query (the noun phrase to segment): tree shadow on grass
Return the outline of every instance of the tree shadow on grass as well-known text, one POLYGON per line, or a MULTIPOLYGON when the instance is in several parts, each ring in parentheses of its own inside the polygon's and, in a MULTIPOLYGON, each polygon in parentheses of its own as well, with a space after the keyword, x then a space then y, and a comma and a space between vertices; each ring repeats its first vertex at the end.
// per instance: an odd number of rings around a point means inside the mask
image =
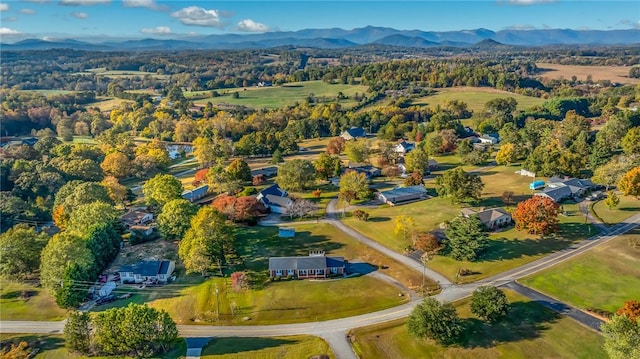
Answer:
POLYGON ((21 342, 23 341, 28 343, 29 347, 33 349, 38 348, 40 353, 47 351, 59 349, 65 346, 63 338, 57 337, 50 337, 46 335, 17 335, 15 336, 11 335, 10 339, 3 339, 0 346, 3 348, 8 347, 12 344, 17 346, 21 342))
POLYGON ((489 241, 489 247, 481 257, 481 261, 495 261, 515 259, 525 256, 533 256, 551 253, 569 247, 572 242, 568 240, 562 239, 550 238, 537 240, 535 239, 524 239, 520 240, 516 239, 510 240, 503 237, 498 239, 493 239, 489 241))
POLYGON ((202 355, 220 355, 240 353, 250 351, 263 350, 261 349, 271 348, 298 343, 298 340, 289 340, 273 338, 214 338, 209 343, 202 351, 202 355))
POLYGON ((376 223, 381 222, 385 222, 390 221, 390 218, 388 217, 372 217, 368 219, 368 222, 372 222, 376 223))
POLYGON ((551 324, 555 323, 561 316, 543 307, 539 304, 534 302, 515 302, 510 304, 508 315, 502 319, 494 323, 487 323, 475 318, 469 318, 464 320, 465 329, 460 339, 457 344, 466 348, 474 348, 478 347, 487 348, 493 347, 501 343, 510 342, 516 342, 524 340, 531 340, 540 337, 540 333, 550 328, 551 324))

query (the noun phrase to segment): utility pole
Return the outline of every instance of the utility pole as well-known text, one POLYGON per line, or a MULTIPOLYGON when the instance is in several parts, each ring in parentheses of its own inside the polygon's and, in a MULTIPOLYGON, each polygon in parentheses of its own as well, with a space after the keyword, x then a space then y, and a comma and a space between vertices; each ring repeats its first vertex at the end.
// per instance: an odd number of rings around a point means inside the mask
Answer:
POLYGON ((216 310, 217 320, 219 320, 219 312, 220 308, 219 303, 219 290, 217 282, 215 285, 215 289, 216 305, 216 310))

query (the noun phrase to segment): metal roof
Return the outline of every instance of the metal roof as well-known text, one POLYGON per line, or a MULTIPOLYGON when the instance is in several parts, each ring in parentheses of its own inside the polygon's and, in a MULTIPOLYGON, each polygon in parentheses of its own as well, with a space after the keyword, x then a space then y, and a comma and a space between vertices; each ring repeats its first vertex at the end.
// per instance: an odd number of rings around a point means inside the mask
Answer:
POLYGON ((344 257, 309 256, 305 257, 273 257, 269 258, 269 270, 294 270, 322 269, 340 267, 344 267, 344 257))

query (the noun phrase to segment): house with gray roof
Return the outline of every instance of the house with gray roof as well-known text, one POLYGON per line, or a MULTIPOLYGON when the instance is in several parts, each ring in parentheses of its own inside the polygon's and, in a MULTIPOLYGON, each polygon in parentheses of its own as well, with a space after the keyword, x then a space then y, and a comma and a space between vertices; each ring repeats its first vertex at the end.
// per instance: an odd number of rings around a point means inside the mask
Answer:
POLYGON ((277 184, 271 186, 264 189, 257 194, 256 199, 265 205, 271 212, 275 213, 286 214, 293 203, 293 202, 288 196, 288 192, 280 188, 277 184))
POLYGON ((278 168, 275 166, 270 166, 264 168, 251 170, 251 176, 254 177, 259 175, 263 175, 265 178, 269 178, 274 177, 276 176, 278 172, 278 168))
POLYGON ((193 203, 207 195, 209 189, 209 185, 203 185, 192 190, 188 190, 183 192, 181 197, 193 203))
POLYGON ((551 177, 548 183, 548 187, 534 195, 548 197, 556 202, 560 202, 567 199, 581 197, 585 195, 589 190, 593 189, 595 185, 590 180, 586 179, 551 177))
POLYGON ((501 207, 485 209, 478 211, 468 208, 461 209, 461 214, 465 217, 469 218, 471 216, 477 216, 481 223, 485 225, 487 229, 492 230, 512 224, 512 218, 511 214, 501 207))
POLYGON ((366 137, 366 132, 363 128, 359 127, 353 127, 351 128, 346 130, 341 133, 340 136, 341 137, 346 141, 353 140, 366 137))
POLYGON ((392 206, 405 203, 427 199, 428 197, 427 191, 424 186, 420 185, 415 186, 401 187, 397 187, 391 190, 379 192, 377 196, 379 200, 392 206))
POLYGON ((404 155, 408 153, 415 148, 415 143, 408 142, 408 141, 403 140, 399 142, 398 142, 394 148, 395 152, 401 155, 404 155))
POLYGON ((128 283, 141 283, 146 282, 155 283, 157 282, 164 283, 168 282, 175 269, 175 261, 163 260, 161 261, 141 261, 131 265, 126 265, 120 266, 119 271, 121 284, 128 283))
POLYGON ((343 257, 332 257, 326 256, 324 251, 311 251, 308 257, 269 257, 269 275, 271 278, 288 276, 299 279, 312 278, 325 278, 337 275, 344 275, 346 271, 346 262, 343 257))

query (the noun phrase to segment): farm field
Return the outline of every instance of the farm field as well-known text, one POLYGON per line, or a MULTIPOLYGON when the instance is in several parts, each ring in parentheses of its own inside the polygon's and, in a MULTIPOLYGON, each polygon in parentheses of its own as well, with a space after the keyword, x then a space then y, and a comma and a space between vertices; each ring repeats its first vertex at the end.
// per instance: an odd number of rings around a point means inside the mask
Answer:
POLYGON ((616 224, 621 222, 639 212, 640 212, 640 201, 631 196, 625 196, 619 193, 617 194, 620 201, 619 205, 611 209, 607 207, 604 200, 600 200, 593 205, 593 211, 597 217, 607 224, 616 224))
POLYGON ((106 97, 102 96, 98 96, 95 102, 89 103, 84 106, 88 108, 96 107, 102 112, 109 111, 119 106, 123 103, 134 103, 134 101, 117 98, 106 97))
POLYGON ((597 247, 586 253, 531 276, 520 281, 525 284, 575 306, 582 309, 596 308, 614 312, 623 305, 625 300, 640 299, 640 248, 634 248, 628 245, 629 241, 634 239, 640 243, 640 229, 636 229, 603 245, 597 247))
POLYGON ((465 329, 460 342, 448 347, 439 346, 430 340, 418 339, 408 334, 404 319, 352 330, 351 334, 355 351, 361 358, 474 358, 594 358, 608 358, 603 349, 603 337, 569 318, 560 316, 548 309, 512 291, 505 291, 510 304, 510 314, 505 318, 493 324, 487 324, 475 318, 470 311, 470 299, 465 299, 454 303, 459 315, 465 322, 465 329))
POLYGON ((166 80, 171 77, 168 75, 160 75, 156 73, 131 70, 106 70, 106 68, 95 68, 93 69, 89 69, 83 72, 74 73, 77 75, 90 75, 103 76, 111 78, 141 77, 150 76, 153 78, 158 79, 166 80))
POLYGON ((571 80, 572 76, 576 76, 578 80, 586 81, 588 75, 591 75, 593 81, 608 80, 612 82, 635 84, 640 83, 640 79, 636 79, 628 77, 630 67, 616 66, 590 66, 566 65, 547 63, 536 63, 537 68, 546 71, 539 73, 542 78, 557 79, 563 78, 571 80))
POLYGON ((35 93, 46 96, 60 95, 73 94, 79 91, 67 90, 60 90, 40 89, 35 89, 33 90, 21 90, 24 92, 30 92, 35 93))
MULTIPOLYGON (((222 96, 208 98, 194 101, 194 103, 204 105, 208 102, 215 104, 219 104, 223 103, 235 105, 241 105, 256 108, 279 108, 293 105, 297 102, 304 102, 310 94, 320 99, 324 97, 331 98, 335 98, 340 91, 346 96, 351 96, 357 93, 364 94, 369 87, 360 85, 328 84, 322 81, 309 81, 305 82, 290 83, 280 86, 258 88, 254 87, 227 89, 221 89, 217 90, 222 96), (239 92, 239 98, 235 99, 230 95, 235 92, 239 92)), ((343 107, 352 107, 356 102, 348 99, 340 102, 343 107)), ((189 93, 185 93, 185 97, 189 97, 189 93)))
POLYGON ((447 101, 452 100, 460 100, 468 104, 468 110, 479 111, 483 109, 486 102, 496 98, 502 98, 511 97, 515 98, 518 104, 518 109, 525 109, 533 106, 542 104, 544 100, 539 98, 521 95, 510 92, 499 90, 493 88, 477 87, 451 87, 453 88, 438 89, 437 94, 416 99, 412 103, 417 104, 428 105, 434 107, 447 101))
POLYGON ((326 342, 320 338, 311 336, 302 335, 294 336, 263 338, 214 338, 202 351, 201 358, 208 359, 251 359, 255 358, 268 359, 291 359, 308 358, 316 355, 325 354, 329 355, 328 358, 335 358, 326 342))
MULTIPOLYGON (((65 347, 64 337, 61 335, 39 335, 17 334, 0 334, 0 340, 3 346, 12 344, 16 344, 22 341, 29 343, 30 347, 39 349, 38 354, 29 358, 38 359, 53 359, 82 358, 87 358, 89 357, 72 352, 65 347)), ((185 358, 186 352, 186 342, 181 338, 172 351, 162 354, 161 358, 165 359, 174 359, 185 358)), ((102 357, 92 356, 93 359, 112 358, 114 357, 102 357)), ((160 358, 159 356, 149 358, 160 358)))

